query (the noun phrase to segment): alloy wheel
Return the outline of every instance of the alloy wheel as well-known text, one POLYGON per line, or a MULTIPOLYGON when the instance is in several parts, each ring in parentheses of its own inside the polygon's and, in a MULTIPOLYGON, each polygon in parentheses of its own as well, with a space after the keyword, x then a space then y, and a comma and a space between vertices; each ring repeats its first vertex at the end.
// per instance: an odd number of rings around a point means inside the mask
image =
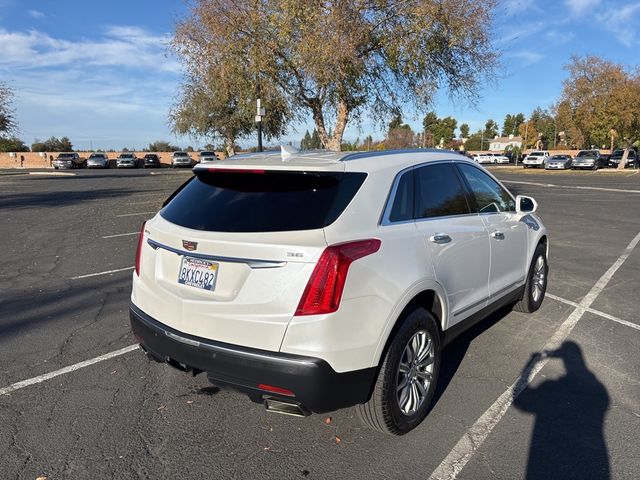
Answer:
POLYGON ((430 334, 425 330, 420 330, 413 335, 405 347, 398 368, 396 384, 396 391, 398 404, 402 413, 407 416, 415 414, 423 404, 427 396, 433 377, 434 359, 434 345, 430 334))

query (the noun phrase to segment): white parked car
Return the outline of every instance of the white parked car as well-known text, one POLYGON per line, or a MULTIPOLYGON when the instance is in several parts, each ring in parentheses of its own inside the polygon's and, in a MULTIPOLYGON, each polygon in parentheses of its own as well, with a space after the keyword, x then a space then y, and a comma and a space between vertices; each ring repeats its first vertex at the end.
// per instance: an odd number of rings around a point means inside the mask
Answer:
POLYGON ((492 155, 488 153, 480 153, 482 154, 477 154, 473 155, 474 160, 478 163, 481 164, 491 164, 495 163, 492 155))
POLYGON ((218 160, 218 159, 215 152, 213 151, 200 151, 198 155, 198 161, 201 163, 214 162, 218 160))
POLYGON ((522 163, 524 168, 534 167, 543 168, 550 157, 550 153, 547 151, 533 151, 525 157, 522 163))
POLYGON ((192 159, 187 152, 180 151, 172 152, 171 159, 171 165, 170 163, 171 168, 186 167, 192 167, 193 163, 192 159))
POLYGON ((502 154, 496 153, 491 153, 492 156, 495 164, 509 164, 510 162, 509 158, 502 154))
POLYGON ((141 227, 136 258, 130 313, 133 333, 150 358, 193 373, 205 372, 212 383, 240 390, 270 411, 299 416, 330 411, 355 405, 364 424, 386 433, 403 434, 417 426, 427 414, 437 385, 442 348, 460 333, 502 306, 515 304, 518 311, 532 312, 540 307, 546 292, 548 233, 535 212, 538 204, 530 197, 515 197, 483 167, 451 151, 347 152, 251 153, 193 169, 195 175, 168 199, 161 211, 141 227))

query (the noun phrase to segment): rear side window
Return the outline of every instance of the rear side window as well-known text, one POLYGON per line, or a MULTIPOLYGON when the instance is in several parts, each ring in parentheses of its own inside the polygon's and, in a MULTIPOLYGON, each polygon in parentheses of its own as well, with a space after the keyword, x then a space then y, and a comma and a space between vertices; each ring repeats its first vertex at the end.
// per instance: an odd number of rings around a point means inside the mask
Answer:
POLYGON ((461 163, 457 165, 463 176, 469 185, 475 201, 478 213, 482 213, 511 212, 515 211, 515 202, 507 191, 499 184, 483 171, 471 165, 461 163))
POLYGON ((462 184, 451 163, 441 163, 443 164, 428 165, 417 169, 415 175, 416 190, 415 219, 467 214, 471 213, 462 184))
POLYGON ((404 173, 399 180, 391 211, 389 215, 389 222, 395 222, 408 221, 413 219, 414 199, 414 169, 404 173))
POLYGON ((205 231, 228 232, 266 232, 308 230, 322 228, 334 222, 353 198, 366 178, 366 173, 322 172, 260 171, 246 172, 222 171, 200 171, 173 196, 160 213, 168 221, 187 228, 205 231))

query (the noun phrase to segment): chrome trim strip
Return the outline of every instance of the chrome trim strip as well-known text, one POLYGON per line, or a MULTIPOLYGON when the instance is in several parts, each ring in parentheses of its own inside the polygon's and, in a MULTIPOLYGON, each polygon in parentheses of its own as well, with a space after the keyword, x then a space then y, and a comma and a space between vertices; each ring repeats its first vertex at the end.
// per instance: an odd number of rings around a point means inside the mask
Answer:
POLYGON ((234 257, 228 257, 203 254, 181 250, 157 242, 149 238, 147 242, 154 250, 160 248, 171 252, 181 256, 187 256, 201 259, 221 262, 244 263, 253 269, 266 268, 276 268, 285 266, 288 262, 284 261, 276 261, 253 259, 234 257))
POLYGON ((486 302, 490 297, 485 297, 485 298, 479 301, 475 302, 475 303, 455 312, 453 312, 453 317, 457 316, 486 302))

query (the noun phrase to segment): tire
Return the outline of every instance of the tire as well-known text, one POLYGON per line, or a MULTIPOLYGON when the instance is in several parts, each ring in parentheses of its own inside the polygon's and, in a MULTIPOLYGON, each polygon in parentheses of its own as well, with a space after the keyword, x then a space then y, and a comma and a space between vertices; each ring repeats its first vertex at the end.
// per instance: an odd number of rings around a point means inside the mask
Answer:
POLYGON ((368 427, 386 434, 404 435, 419 425, 428 414, 436 388, 441 359, 441 341, 439 329, 433 316, 423 308, 416 307, 404 314, 399 328, 394 336, 383 360, 371 397, 368 402, 355 407, 360 420, 368 427), (421 356, 425 355, 422 366, 412 362, 410 352, 417 349, 421 356), (401 362, 407 370, 406 374, 400 371, 401 362), (398 394, 398 385, 404 381, 404 386, 398 394), (400 396, 406 400, 401 407, 400 396), (417 404, 411 403, 411 399, 416 399, 417 404), (423 387, 422 393, 419 386, 423 387))
POLYGON ((548 278, 548 264, 546 256, 546 250, 543 244, 538 244, 534 253, 530 267, 527 276, 523 298, 514 305, 513 310, 524 313, 532 313, 539 309, 543 301, 545 296, 548 278))

